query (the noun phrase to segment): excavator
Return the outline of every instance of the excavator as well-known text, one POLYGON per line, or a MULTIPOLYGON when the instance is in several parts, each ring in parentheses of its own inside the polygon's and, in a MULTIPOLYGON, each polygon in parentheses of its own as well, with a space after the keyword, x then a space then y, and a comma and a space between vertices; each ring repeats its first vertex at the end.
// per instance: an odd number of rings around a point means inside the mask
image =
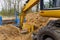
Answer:
MULTIPOLYGON (((25 5, 24 3, 24 7, 22 9, 22 14, 20 16, 20 28, 24 30, 23 25, 24 20, 26 15, 26 13, 31 7, 39 2, 40 1, 34 0, 27 0, 26 3, 25 5), (28 6, 27 7, 27 5, 28 5, 28 6)), ((28 25, 29 28, 34 25, 28 25)), ((34 28, 34 27, 30 28, 32 29, 33 32, 34 28)), ((29 29, 28 29, 29 33, 31 30, 29 29)), ((27 28, 27 27, 26 26, 26 28, 27 28)), ((23 31, 23 33, 24 33, 24 32, 23 31)))
MULTIPOLYGON (((60 18, 60 0, 29 0, 24 7, 23 12, 22 10, 22 14, 20 18, 21 22, 20 20, 21 26, 24 24, 22 24, 25 16, 26 14, 24 13, 35 5, 40 2, 40 9, 39 14, 44 17, 51 17, 56 18, 60 18)), ((35 40, 60 40, 60 19, 56 19, 58 20, 50 20, 45 27, 41 26, 43 27, 39 29, 39 30, 33 38, 35 40)))

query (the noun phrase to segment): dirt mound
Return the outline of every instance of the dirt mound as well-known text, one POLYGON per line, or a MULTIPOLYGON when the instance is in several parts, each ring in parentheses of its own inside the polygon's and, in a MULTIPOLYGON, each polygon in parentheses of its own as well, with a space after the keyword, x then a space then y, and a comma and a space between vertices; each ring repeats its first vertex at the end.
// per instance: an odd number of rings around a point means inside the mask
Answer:
POLYGON ((26 15, 27 24, 28 23, 32 25, 34 25, 38 27, 43 23, 46 23, 49 18, 47 17, 43 17, 39 15, 41 14, 37 13, 30 13, 26 15))
POLYGON ((20 33, 19 28, 16 27, 12 25, 3 25, 5 26, 1 26, 0 29, 0 40, 19 40, 20 33))

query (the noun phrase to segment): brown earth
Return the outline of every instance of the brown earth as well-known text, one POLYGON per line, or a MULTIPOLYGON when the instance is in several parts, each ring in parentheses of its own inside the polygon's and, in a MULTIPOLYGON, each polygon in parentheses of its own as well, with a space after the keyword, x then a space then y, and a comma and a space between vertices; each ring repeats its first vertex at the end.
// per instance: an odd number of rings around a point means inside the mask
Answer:
POLYGON ((20 34, 20 32, 19 28, 16 27, 12 25, 3 25, 5 26, 0 26, 0 40, 29 40, 27 39, 31 40, 31 33, 27 34, 20 34))

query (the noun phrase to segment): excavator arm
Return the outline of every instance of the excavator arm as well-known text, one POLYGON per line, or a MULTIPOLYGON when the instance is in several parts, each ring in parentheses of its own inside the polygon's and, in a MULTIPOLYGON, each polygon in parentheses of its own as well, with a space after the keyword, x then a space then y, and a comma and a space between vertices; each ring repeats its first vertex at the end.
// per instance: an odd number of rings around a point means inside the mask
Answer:
POLYGON ((28 10, 38 3, 40 1, 38 0, 28 0, 30 1, 26 4, 24 9, 23 10, 23 11, 27 11, 28 10))
POLYGON ((26 13, 26 11, 33 7, 35 5, 40 1, 38 0, 29 0, 29 2, 24 6, 22 10, 22 14, 20 16, 20 25, 22 28, 24 20, 26 13))

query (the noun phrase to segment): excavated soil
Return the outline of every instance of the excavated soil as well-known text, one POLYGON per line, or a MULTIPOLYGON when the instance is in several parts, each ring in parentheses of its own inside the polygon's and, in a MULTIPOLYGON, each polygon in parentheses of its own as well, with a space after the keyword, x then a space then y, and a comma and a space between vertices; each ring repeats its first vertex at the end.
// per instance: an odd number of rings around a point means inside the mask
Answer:
MULTIPOLYGON (((33 25, 37 27, 39 27, 44 23, 46 23, 48 21, 49 17, 43 17, 39 15, 41 14, 37 13, 31 13, 27 14, 25 18, 26 18, 27 21, 25 21, 29 24, 33 25)), ((45 25, 46 24, 44 24, 44 25, 45 25)))
POLYGON ((31 40, 31 33, 27 34, 20 34, 20 32, 19 28, 16 27, 12 25, 3 25, 5 26, 0 26, 0 40, 31 40))

